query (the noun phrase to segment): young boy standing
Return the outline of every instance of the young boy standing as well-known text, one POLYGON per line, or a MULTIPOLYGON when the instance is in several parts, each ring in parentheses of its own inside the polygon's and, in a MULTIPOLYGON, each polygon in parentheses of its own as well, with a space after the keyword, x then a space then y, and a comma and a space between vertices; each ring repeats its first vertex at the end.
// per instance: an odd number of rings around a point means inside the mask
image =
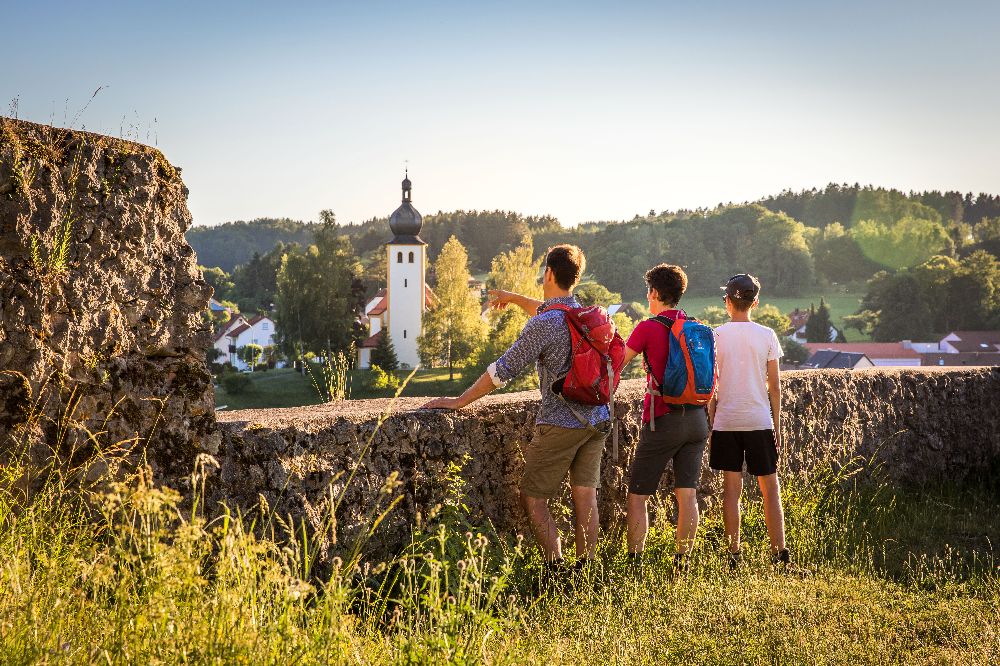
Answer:
POLYGON ((717 347, 718 391, 709 405, 709 417, 712 428, 710 444, 710 467, 724 473, 723 512, 730 566, 735 567, 740 563, 740 499, 742 491, 744 462, 749 474, 756 476, 763 499, 766 525, 770 539, 773 562, 787 564, 790 559, 784 536, 784 522, 777 468, 778 451, 781 445, 779 359, 783 353, 774 330, 751 321, 751 312, 759 303, 760 282, 748 273, 731 277, 723 288, 725 306, 731 321, 715 329, 717 347))
MULTIPOLYGON (((635 571, 640 572, 648 525, 647 502, 656 493, 660 479, 668 462, 673 461, 678 518, 676 536, 675 569, 682 572, 687 566, 699 523, 699 511, 696 491, 701 474, 702 460, 709 433, 704 405, 669 405, 658 396, 647 392, 644 400, 642 422, 639 440, 629 472, 630 479, 627 506, 627 541, 630 563, 635 571)), ((668 362, 668 328, 674 321, 688 318, 678 304, 687 287, 687 276, 680 266, 661 264, 645 273, 648 306, 654 318, 639 322, 626 343, 625 365, 638 355, 643 355, 647 365, 647 384, 658 387, 668 362)))

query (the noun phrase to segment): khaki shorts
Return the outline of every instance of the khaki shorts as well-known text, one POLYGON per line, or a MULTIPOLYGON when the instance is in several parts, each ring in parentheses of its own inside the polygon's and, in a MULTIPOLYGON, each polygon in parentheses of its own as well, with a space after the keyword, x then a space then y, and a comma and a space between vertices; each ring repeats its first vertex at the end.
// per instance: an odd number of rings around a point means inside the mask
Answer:
POLYGON ((559 495, 562 482, 569 470, 571 486, 599 488, 601 463, 606 438, 610 428, 610 420, 587 428, 568 428, 547 424, 536 424, 533 437, 524 452, 524 471, 520 487, 524 494, 532 497, 549 499, 559 495))

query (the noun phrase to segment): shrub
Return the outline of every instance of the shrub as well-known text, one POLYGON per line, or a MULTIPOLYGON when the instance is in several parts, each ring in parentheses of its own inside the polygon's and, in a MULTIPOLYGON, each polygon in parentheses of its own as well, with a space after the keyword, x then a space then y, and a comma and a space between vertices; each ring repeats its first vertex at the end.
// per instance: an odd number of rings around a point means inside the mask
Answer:
POLYGON ((399 388, 400 382, 397 376, 391 372, 387 372, 374 363, 371 367, 370 376, 371 387, 376 390, 390 390, 394 391, 399 388))
POLYGON ((248 375, 240 373, 231 373, 223 376, 221 382, 224 389, 228 394, 235 395, 244 393, 251 388, 252 380, 248 375))

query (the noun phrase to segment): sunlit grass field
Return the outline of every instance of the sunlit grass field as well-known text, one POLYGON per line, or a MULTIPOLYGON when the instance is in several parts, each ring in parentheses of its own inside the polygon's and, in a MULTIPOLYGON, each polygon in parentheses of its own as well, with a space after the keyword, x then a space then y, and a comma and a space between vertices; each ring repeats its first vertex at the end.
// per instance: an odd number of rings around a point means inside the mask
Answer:
MULTIPOLYGON (((1000 660, 1000 588, 994 544, 1000 543, 997 485, 984 482, 896 491, 884 485, 856 486, 845 474, 828 472, 805 480, 790 480, 785 489, 788 535, 797 568, 778 571, 767 561, 761 503, 751 496, 745 506, 745 565, 730 573, 721 554, 722 530, 718 508, 705 514, 691 571, 678 575, 670 567, 674 530, 662 517, 652 529, 643 577, 624 567, 620 534, 604 534, 599 563, 577 574, 541 582, 537 551, 510 535, 498 535, 466 514, 461 505, 462 481, 452 476, 452 494, 439 513, 398 553, 376 558, 364 557, 363 542, 337 544, 335 558, 319 559, 316 542, 264 508, 244 516, 226 511, 210 519, 142 473, 123 482, 99 480, 85 490, 61 474, 30 500, 13 491, 0 494, 0 664, 90 664, 436 664, 889 663, 993 664, 1000 660)), ((201 466, 192 479, 197 489, 207 469, 201 466)))
MULTIPOLYGON (((304 376, 292 368, 284 368, 250 373, 252 384, 244 393, 228 394, 222 386, 215 387, 217 406, 224 406, 228 410, 303 406, 322 403, 320 394, 309 373, 304 376)), ((467 385, 460 370, 456 370, 454 382, 449 380, 446 367, 426 370, 418 370, 403 390, 402 396, 457 396, 467 385)), ((349 387, 351 399, 360 399, 392 396, 396 392, 391 390, 373 390, 366 385, 366 371, 354 370, 351 374, 349 387)), ((322 377, 322 371, 314 365, 314 373, 317 378, 322 377)), ((400 371, 399 375, 404 378, 408 373, 400 371)))

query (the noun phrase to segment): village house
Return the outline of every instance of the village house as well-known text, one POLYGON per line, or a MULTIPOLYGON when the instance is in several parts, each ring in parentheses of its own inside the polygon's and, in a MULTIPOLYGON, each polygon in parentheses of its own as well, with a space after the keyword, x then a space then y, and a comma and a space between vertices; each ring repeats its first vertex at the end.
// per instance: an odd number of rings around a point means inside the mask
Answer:
POLYGON ((910 347, 904 342, 883 343, 871 342, 845 343, 805 343, 804 345, 811 355, 810 360, 801 367, 807 367, 808 363, 812 362, 812 356, 822 351, 829 351, 864 355, 876 367, 916 367, 921 365, 921 354, 910 347))
POLYGON ((873 363, 864 353, 856 352, 844 352, 831 349, 823 349, 812 355, 801 367, 805 369, 862 369, 874 367, 873 363))
POLYGON ((239 359, 238 354, 239 349, 249 344, 257 344, 263 348, 273 345, 275 341, 275 324, 271 318, 263 315, 256 315, 249 317, 237 314, 219 328, 215 336, 214 347, 221 352, 220 362, 228 362, 239 371, 245 371, 251 369, 248 364, 239 359))

